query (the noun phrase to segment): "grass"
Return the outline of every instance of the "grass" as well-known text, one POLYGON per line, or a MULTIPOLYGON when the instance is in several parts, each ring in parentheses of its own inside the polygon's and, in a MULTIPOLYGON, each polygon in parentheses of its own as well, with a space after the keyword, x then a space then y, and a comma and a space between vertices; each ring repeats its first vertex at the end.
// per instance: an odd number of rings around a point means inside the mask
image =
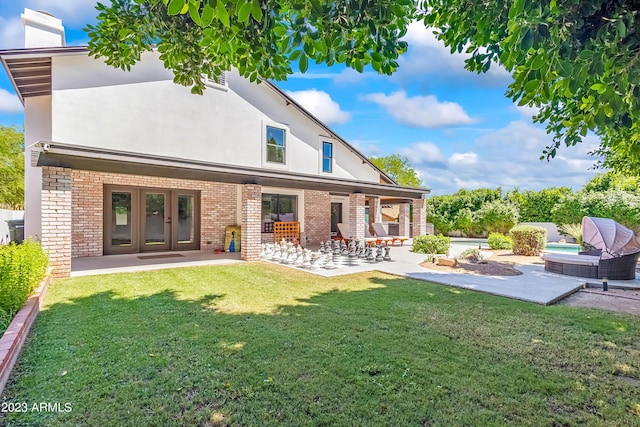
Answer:
POLYGON ((547 307, 376 273, 363 273, 329 280, 278 266, 254 263, 241 265, 189 268, 57 280, 49 289, 45 310, 40 314, 1 401, 5 402, 48 403, 71 404, 71 412, 0 413, 0 425, 19 426, 117 425, 121 426, 328 425, 404 426, 509 425, 529 426, 636 425, 640 422, 640 318, 566 306, 547 307))

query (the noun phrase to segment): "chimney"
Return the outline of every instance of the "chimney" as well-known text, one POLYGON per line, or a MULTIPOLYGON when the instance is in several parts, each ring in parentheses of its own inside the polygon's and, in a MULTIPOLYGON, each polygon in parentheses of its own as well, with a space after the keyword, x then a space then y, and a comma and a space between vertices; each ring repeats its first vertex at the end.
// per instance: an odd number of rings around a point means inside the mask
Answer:
POLYGON ((36 11, 25 8, 24 12, 21 16, 23 24, 25 28, 25 48, 50 47, 59 47, 65 45, 64 28, 62 24, 62 20, 55 17, 49 13, 44 11, 36 11))

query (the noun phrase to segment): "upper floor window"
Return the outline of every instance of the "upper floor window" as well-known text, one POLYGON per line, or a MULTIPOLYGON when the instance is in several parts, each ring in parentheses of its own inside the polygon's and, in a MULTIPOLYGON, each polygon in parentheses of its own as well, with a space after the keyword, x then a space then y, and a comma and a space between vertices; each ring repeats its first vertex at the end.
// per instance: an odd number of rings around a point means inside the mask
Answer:
POLYGON ((286 130, 270 126, 266 126, 267 162, 285 164, 286 136, 286 130))
POLYGON ((332 171, 333 148, 333 144, 325 141, 322 147, 322 171, 324 172, 331 173, 332 171))

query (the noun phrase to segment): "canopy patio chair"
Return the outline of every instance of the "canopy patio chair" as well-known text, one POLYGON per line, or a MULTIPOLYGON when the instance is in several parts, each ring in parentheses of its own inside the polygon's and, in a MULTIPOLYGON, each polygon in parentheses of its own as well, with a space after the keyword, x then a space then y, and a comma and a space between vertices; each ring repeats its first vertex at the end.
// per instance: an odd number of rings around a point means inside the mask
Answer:
POLYGON ((587 251, 581 252, 577 255, 563 254, 544 254, 545 270, 566 275, 600 279, 605 277, 612 280, 631 280, 635 279, 637 264, 640 254, 640 243, 633 231, 611 219, 587 217, 585 216, 582 221, 583 243, 591 248, 587 251))
POLYGON ((395 242, 398 241, 402 244, 400 245, 403 246, 404 242, 410 238, 406 236, 390 236, 386 231, 382 223, 373 223, 372 226, 376 236, 386 238, 391 238, 391 242, 392 246, 395 245, 395 242))

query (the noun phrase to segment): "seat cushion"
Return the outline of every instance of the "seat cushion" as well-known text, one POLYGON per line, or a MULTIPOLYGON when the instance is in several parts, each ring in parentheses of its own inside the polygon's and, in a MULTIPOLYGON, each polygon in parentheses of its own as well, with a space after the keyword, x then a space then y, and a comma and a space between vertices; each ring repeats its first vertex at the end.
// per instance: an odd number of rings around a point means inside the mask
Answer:
POLYGON ((580 255, 548 253, 544 253, 542 256, 543 260, 547 261, 568 264, 581 265, 599 266, 600 257, 596 256, 586 255, 580 255))

